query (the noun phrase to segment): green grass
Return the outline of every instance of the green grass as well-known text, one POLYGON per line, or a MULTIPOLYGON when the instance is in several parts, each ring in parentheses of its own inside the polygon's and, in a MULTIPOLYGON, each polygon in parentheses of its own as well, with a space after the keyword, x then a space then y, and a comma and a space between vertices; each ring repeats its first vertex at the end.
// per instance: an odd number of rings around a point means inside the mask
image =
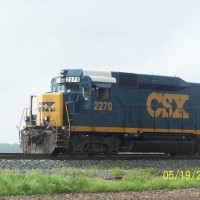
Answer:
POLYGON ((124 173, 123 170, 123 169, 118 168, 114 168, 110 170, 109 174, 114 177, 122 177, 124 173))
POLYGON ((200 188, 200 180, 198 180, 198 174, 194 175, 196 176, 187 180, 185 175, 184 177, 178 176, 172 180, 165 180, 162 173, 160 173, 155 169, 150 168, 146 169, 140 169, 124 170, 120 168, 116 168, 103 170, 103 176, 101 169, 87 169, 87 170, 72 168, 63 168, 56 174, 45 174, 41 171, 32 171, 32 172, 23 174, 19 172, 16 173, 12 172, 4 171, 0 172, 0 195, 14 195, 47 194, 59 193, 78 192, 106 192, 131 191, 161 189, 194 188, 200 188), (106 177, 110 177, 110 179, 104 178, 106 173, 106 177), (121 177, 121 179, 115 179, 115 177, 121 177))

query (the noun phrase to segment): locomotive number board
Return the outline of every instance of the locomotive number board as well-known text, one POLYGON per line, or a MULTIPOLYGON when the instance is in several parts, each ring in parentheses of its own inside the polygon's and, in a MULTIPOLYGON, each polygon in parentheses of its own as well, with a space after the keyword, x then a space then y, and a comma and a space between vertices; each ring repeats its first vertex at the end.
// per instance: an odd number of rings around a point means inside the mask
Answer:
POLYGON ((80 82, 80 77, 66 77, 66 82, 80 82))

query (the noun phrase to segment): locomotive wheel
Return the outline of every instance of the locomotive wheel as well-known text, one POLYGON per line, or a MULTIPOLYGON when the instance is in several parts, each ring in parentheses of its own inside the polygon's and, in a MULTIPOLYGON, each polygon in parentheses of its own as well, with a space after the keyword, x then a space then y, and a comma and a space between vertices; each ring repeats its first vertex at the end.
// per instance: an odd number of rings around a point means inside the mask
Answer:
POLYGON ((73 144, 70 140, 69 145, 69 147, 67 151, 70 156, 74 156, 74 151, 73 144))
POLYGON ((104 155, 108 156, 109 158, 110 156, 109 146, 108 145, 104 145, 104 150, 105 148, 104 153, 104 155))
POLYGON ((53 152, 50 154, 53 156, 58 156, 60 153, 60 149, 56 148, 55 148, 53 152))
POLYGON ((89 152, 91 151, 87 152, 87 155, 91 157, 94 156, 94 152, 89 152))
POLYGON ((89 148, 88 146, 86 154, 89 156, 93 156, 95 153, 92 149, 92 148, 89 144, 89 148))

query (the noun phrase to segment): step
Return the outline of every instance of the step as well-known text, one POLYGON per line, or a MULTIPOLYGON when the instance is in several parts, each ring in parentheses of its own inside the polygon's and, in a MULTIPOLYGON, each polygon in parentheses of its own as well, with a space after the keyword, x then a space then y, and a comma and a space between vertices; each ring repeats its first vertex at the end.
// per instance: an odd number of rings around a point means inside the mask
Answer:
POLYGON ((61 146, 57 145, 57 148, 67 148, 67 146, 61 146))
POLYGON ((57 142, 64 142, 64 140, 57 140, 57 142))

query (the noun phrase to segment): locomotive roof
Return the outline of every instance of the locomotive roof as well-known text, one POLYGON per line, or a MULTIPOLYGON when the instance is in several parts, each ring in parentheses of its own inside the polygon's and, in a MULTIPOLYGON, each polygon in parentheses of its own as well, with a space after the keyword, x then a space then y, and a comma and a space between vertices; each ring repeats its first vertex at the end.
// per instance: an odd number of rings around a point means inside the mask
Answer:
MULTIPOLYGON (((112 72, 106 71, 95 71, 89 70, 75 69, 71 69, 65 70, 61 70, 60 75, 61 73, 60 77, 64 78, 65 77, 76 77, 87 76, 91 78, 92 82, 110 83, 116 83, 116 78, 112 76, 112 72)), ((56 82, 56 80, 55 79, 59 77, 57 77, 52 79, 52 84, 55 84, 56 82)))
POLYGON ((83 76, 89 76, 93 82, 97 82, 110 83, 116 83, 116 78, 112 77, 112 74, 110 70, 110 72, 106 71, 95 71, 87 70, 83 70, 83 76))
MULTIPOLYGON (((158 89, 160 88, 165 89, 163 88, 170 89, 175 89, 175 90, 188 87, 191 85, 187 82, 178 77, 163 76, 157 75, 149 75, 141 74, 129 73, 121 72, 101 71, 90 70, 76 69, 70 69, 64 70, 66 69, 60 71, 62 77, 72 77, 89 76, 93 82, 110 83, 116 83, 122 86, 137 87, 145 89, 158 89)), ((55 77, 52 81, 52 83, 55 83, 55 77)))
POLYGON ((119 85, 124 86, 137 87, 141 89, 150 89, 173 90, 177 90, 189 87, 190 85, 191 84, 187 82, 178 77, 163 76, 157 75, 152 75, 138 74, 130 73, 118 72, 114 72, 112 73, 114 77, 117 77, 117 83, 118 81, 119 85))

